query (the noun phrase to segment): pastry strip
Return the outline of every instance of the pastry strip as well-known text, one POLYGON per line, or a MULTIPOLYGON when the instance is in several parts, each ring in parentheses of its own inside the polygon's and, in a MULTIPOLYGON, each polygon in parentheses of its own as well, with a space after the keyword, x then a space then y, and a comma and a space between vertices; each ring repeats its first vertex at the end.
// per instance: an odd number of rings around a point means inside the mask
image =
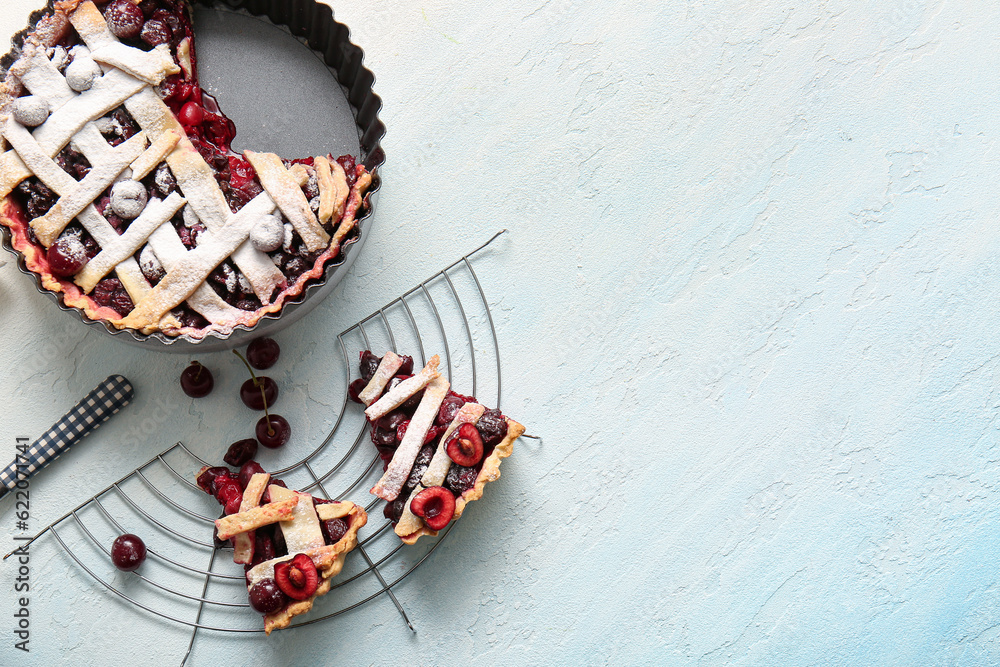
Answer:
POLYGON ((166 44, 162 44, 149 51, 143 51, 116 41, 106 44, 92 51, 90 55, 93 60, 113 67, 123 71, 151 85, 156 85, 160 83, 169 75, 175 74, 181 71, 170 55, 170 47, 166 44))
POLYGON ((226 540, 237 534, 289 519, 292 517, 299 500, 298 495, 281 501, 273 502, 241 512, 223 517, 215 521, 220 540, 226 540))
POLYGON ((144 178, 174 149, 180 138, 180 134, 173 129, 160 135, 131 165, 133 180, 140 180, 144 178))
POLYGON ((410 506, 414 497, 421 491, 429 487, 443 485, 448 471, 452 463, 446 449, 446 444, 458 427, 465 423, 476 424, 486 409, 483 405, 476 403, 467 403, 462 406, 440 438, 437 449, 421 480, 413 490, 405 503, 403 512, 394 530, 399 537, 409 535, 421 528, 424 524, 423 520, 412 513, 410 506))
POLYGON ((350 502, 334 502, 332 503, 325 503, 317 505, 315 509, 319 520, 330 520, 347 516, 355 505, 350 502))
POLYGON ((87 262, 82 270, 75 278, 75 282, 88 294, 102 278, 118 264, 136 253, 156 229, 169 220, 187 201, 175 191, 164 201, 154 199, 149 202, 140 216, 133 220, 127 229, 111 243, 101 249, 99 253, 87 262))
MULTIPOLYGON (((240 507, 240 512, 244 512, 259 506, 263 493, 266 488, 270 478, 269 473, 254 473, 244 491, 240 507)), ((255 531, 248 531, 235 535, 232 539, 234 547, 234 563, 245 564, 252 562, 254 547, 255 531)))
POLYGON ((395 500, 406 482, 425 437, 436 417, 440 406, 450 387, 450 383, 442 377, 437 377, 428 384, 419 404, 412 417, 401 442, 381 479, 372 488, 371 493, 387 501, 395 500))
POLYGON ((302 501, 296 507, 292 517, 279 523, 289 554, 304 552, 310 549, 324 546, 324 541, 316 512, 310 495, 296 492, 276 485, 269 486, 272 501, 295 497, 299 497, 302 501))
POLYGON ((386 386, 402 365, 403 361, 400 356, 389 350, 382 359, 371 379, 358 396, 366 406, 371 405, 378 397, 382 393, 386 386))
POLYGON ((393 410, 422 389, 426 387, 429 383, 440 375, 437 370, 440 360, 439 355, 434 355, 419 373, 401 382, 365 410, 365 414, 369 421, 373 421, 393 410))
POLYGON ((77 95, 66 82, 64 77, 46 55, 44 47, 26 44, 24 50, 25 59, 16 66, 12 68, 12 72, 31 94, 44 98, 49 104, 51 112, 77 95))
MULTIPOLYGON (((176 147, 167 157, 167 163, 185 197, 199 218, 211 230, 220 228, 233 215, 209 167, 185 135, 183 129, 170 110, 151 89, 146 89, 126 101, 125 106, 133 118, 154 141, 167 131, 175 131, 181 136, 176 147)), ((255 294, 263 304, 270 303, 270 297, 274 290, 285 282, 285 277, 266 254, 259 252, 247 242, 237 248, 232 257, 233 261, 250 283, 255 294)))
POLYGON ((47 247, 52 244, 67 225, 87 206, 96 200, 113 182, 131 162, 135 160, 145 149, 146 137, 140 132, 115 149, 112 160, 96 166, 69 192, 63 195, 59 199, 46 214, 31 221, 31 225, 41 243, 47 247))
POLYGON ((171 309, 183 302, 204 282, 211 271, 230 255, 248 237, 251 226, 259 217, 273 210, 273 201, 263 193, 252 200, 228 220, 225 226, 216 232, 209 231, 201 235, 197 246, 186 253, 180 260, 123 321, 125 326, 140 329, 153 325, 171 309))
MULTIPOLYGON (((172 270, 187 252, 187 248, 182 243, 172 225, 164 225, 159 228, 149 237, 148 241, 154 253, 166 271, 172 270)), ((208 284, 203 284, 188 298, 187 302, 190 307, 210 321, 216 321, 225 317, 238 315, 243 312, 227 303, 208 284)), ((138 303, 140 299, 133 298, 133 303, 138 303)))
POLYGON ((314 162, 320 193, 320 204, 318 213, 319 223, 326 225, 331 219, 339 220, 343 214, 345 204, 350 192, 343 167, 335 161, 331 162, 326 157, 320 156, 315 158, 314 162))
POLYGON ((320 225, 310 207, 307 199, 277 155, 270 153, 256 153, 246 149, 244 155, 256 171, 262 187, 272 197, 279 208, 292 225, 309 251, 315 252, 326 248, 330 242, 330 236, 320 225))
POLYGON ((344 215, 334 235, 331 247, 338 248, 348 233, 354 228, 356 221, 355 216, 362 202, 362 198, 364 193, 370 184, 372 178, 370 174, 364 173, 357 181, 351 191, 344 215))

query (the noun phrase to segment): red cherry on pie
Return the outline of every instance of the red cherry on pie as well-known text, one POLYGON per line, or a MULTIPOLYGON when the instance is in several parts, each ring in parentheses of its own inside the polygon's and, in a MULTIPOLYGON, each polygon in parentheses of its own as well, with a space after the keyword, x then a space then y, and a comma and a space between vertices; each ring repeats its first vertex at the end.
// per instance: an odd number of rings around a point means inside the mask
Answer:
POLYGON ((255 610, 263 614, 275 613, 284 607, 288 601, 286 596, 278 586, 275 580, 270 578, 265 578, 253 586, 250 590, 248 595, 250 604, 255 610))
POLYGON ((422 519, 431 530, 441 530, 450 522, 454 515, 455 509, 455 497, 447 488, 436 486, 425 489, 416 495, 411 502, 410 507, 411 512, 422 519))
POLYGON ((460 466, 469 467, 475 466, 482 460, 484 449, 482 440, 475 425, 466 422, 460 426, 455 436, 451 438, 447 446, 447 453, 453 462, 460 466))
POLYGON ((315 594, 318 587, 319 577, 315 565, 310 557, 304 554, 297 554, 292 560, 274 564, 275 581, 282 592, 289 597, 295 600, 305 600, 315 594))

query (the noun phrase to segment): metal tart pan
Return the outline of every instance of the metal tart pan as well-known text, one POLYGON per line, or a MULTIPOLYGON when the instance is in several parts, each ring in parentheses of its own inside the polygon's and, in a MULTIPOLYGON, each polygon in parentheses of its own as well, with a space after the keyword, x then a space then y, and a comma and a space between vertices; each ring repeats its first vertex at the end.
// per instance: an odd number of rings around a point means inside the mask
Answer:
MULTIPOLYGON (((202 339, 156 333, 146 335, 130 329, 118 329, 103 320, 93 320, 76 308, 65 305, 61 294, 43 288, 40 277, 29 270, 22 255, 13 249, 10 231, 0 225, 0 245, 16 256, 18 268, 33 279, 39 291, 53 299, 60 309, 120 341, 151 350, 178 353, 208 352, 241 347, 256 338, 272 335, 298 321, 324 301, 346 275, 365 242, 381 183, 379 171, 386 158, 380 144, 386 130, 378 115, 382 100, 373 92, 374 74, 363 65, 364 50, 350 41, 349 28, 335 20, 331 8, 312 0, 196 0, 193 4, 199 76, 202 87, 217 99, 222 110, 238 127, 233 150, 248 148, 274 152, 288 158, 325 154, 354 154, 374 176, 365 200, 365 211, 337 257, 326 264, 323 280, 310 281, 301 294, 286 301, 280 313, 265 315, 254 327, 238 326, 229 334, 210 332, 202 339), (280 76, 261 78, 261 72, 280 72, 280 76)), ((0 62, 4 72, 18 57, 30 27, 12 38, 13 49, 0 62)), ((31 27, 53 8, 50 1, 48 8, 31 14, 31 27)))

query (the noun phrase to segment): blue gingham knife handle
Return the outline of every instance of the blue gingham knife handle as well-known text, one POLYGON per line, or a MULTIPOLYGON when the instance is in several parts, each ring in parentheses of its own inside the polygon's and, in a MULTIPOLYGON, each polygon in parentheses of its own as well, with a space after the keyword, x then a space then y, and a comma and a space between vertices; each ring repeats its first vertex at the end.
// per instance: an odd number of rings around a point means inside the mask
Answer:
POLYGON ((56 459, 70 446, 88 434, 130 402, 134 394, 132 385, 124 376, 112 375, 107 378, 54 424, 51 428, 30 446, 26 455, 20 455, 8 466, 0 472, 0 497, 15 486, 19 478, 27 478, 56 459))

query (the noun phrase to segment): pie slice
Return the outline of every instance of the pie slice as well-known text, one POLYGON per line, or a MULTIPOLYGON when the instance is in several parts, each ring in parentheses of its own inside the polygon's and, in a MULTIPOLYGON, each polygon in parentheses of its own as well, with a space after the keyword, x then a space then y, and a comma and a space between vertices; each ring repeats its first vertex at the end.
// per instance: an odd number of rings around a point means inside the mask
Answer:
POLYGON ((384 474, 371 492, 387 501, 383 514, 393 523, 395 532, 406 544, 414 544, 422 535, 435 535, 451 521, 460 517, 468 503, 481 498, 486 484, 499 478, 500 461, 512 454, 513 442, 524 433, 524 427, 495 409, 488 409, 471 397, 455 393, 446 380, 437 373, 439 359, 435 355, 423 370, 413 376, 413 358, 389 352, 381 359, 368 350, 361 353, 360 377, 351 383, 348 392, 352 400, 367 406, 365 413, 371 423, 371 437, 384 463, 384 474), (386 368, 395 369, 395 374, 385 381, 386 368))
POLYGON ((202 338, 211 331, 224 335, 240 325, 250 327, 324 276, 324 270, 358 234, 357 219, 364 214, 372 175, 351 156, 319 156, 287 161, 273 154, 231 150, 236 128, 199 84, 188 0, 60 0, 39 20, 15 55, 0 88, 0 224, 10 229, 13 246, 45 287, 92 319, 141 332, 202 338))
POLYGON ((357 546, 357 532, 368 520, 363 508, 349 501, 330 501, 285 488, 284 482, 271 478, 256 461, 247 461, 236 474, 226 467, 202 468, 196 478, 199 486, 225 506, 226 511, 216 522, 215 546, 222 547, 231 539, 234 546, 234 562, 243 564, 251 607, 264 615, 265 633, 288 627, 294 617, 310 611, 316 598, 329 592, 332 579, 342 570, 347 554, 357 546))

